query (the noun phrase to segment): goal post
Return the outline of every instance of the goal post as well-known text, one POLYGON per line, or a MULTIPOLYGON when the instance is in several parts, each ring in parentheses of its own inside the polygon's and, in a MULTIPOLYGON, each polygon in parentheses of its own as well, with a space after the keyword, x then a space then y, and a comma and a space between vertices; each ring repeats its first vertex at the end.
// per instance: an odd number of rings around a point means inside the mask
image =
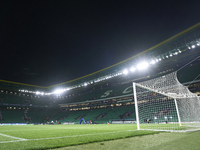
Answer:
POLYGON ((181 122, 177 104, 176 99, 164 93, 161 93, 152 89, 148 88, 136 83, 133 83, 135 108, 136 114, 137 128, 138 130, 143 129, 165 130, 177 130, 181 124, 181 122))
POLYGON ((179 124, 179 126, 182 126, 180 118, 180 116, 179 112, 176 98, 174 98, 175 105, 177 113, 178 120, 179 124))
POLYGON ((138 107, 137 98, 136 87, 136 83, 133 83, 133 91, 134 95, 135 107, 136 118, 137 126, 137 130, 140 130, 139 115, 138 112, 138 107))
POLYGON ((135 107, 137 126, 138 130, 142 129, 161 130, 181 130, 186 129, 186 124, 190 123, 190 126, 195 124, 200 126, 200 102, 199 97, 195 94, 191 93, 188 89, 179 82, 176 76, 176 72, 160 77, 150 80, 138 83, 133 82, 133 90, 135 107), (184 122, 184 127, 183 125, 184 122))

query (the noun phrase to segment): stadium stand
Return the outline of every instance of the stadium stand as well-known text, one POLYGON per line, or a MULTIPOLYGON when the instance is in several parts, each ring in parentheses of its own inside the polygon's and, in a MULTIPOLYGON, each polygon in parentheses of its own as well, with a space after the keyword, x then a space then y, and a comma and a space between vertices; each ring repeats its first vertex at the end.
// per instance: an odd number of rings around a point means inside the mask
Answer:
POLYGON ((27 122, 23 120, 24 115, 24 111, 22 110, 14 110, 16 111, 10 110, 1 110, 1 112, 3 120, 0 121, 3 123, 25 123, 27 122))
MULTIPOLYGON (((56 85, 54 85, 47 87, 36 86, 9 81, 0 80, 0 119, 1 123, 33 123, 37 124, 44 123, 50 123, 52 120, 55 123, 66 123, 68 122, 79 123, 83 117, 86 122, 91 120, 94 123, 107 123, 111 120, 124 120, 128 119, 135 120, 135 115, 133 94, 132 83, 143 81, 165 75, 174 71, 178 70, 178 78, 180 82, 189 87, 189 89, 197 94, 200 94, 200 72, 199 68, 200 62, 199 54, 200 47, 198 46, 194 49, 190 48, 194 44, 200 44, 195 42, 200 42, 200 23, 168 39, 141 53, 119 63, 96 72, 74 80, 56 85), (151 69, 144 71, 137 71, 133 73, 125 74, 121 71, 126 67, 145 57, 154 59, 159 63, 153 65, 151 69), (52 93, 56 89, 65 89, 62 94, 58 94, 52 93)), ((172 113, 167 107, 166 110, 160 110, 158 114, 162 112, 172 113)))

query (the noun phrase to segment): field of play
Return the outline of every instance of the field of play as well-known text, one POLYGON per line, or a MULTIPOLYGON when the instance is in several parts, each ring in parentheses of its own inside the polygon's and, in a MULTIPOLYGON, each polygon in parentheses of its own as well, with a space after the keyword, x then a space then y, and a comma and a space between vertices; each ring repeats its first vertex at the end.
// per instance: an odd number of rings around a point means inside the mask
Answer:
MULTIPOLYGON (((78 145, 85 146, 85 144, 91 143, 100 142, 100 146, 103 142, 119 139, 123 140, 130 139, 133 137, 140 137, 140 139, 149 136, 153 136, 161 134, 160 132, 150 131, 136 131, 136 124, 98 124, 96 125, 8 125, 0 126, 0 150, 25 149, 51 149, 64 147, 67 148, 71 148, 78 145)), ((193 143, 193 147, 198 146, 198 141, 193 143)), ((184 136, 189 133, 176 133, 184 136)), ((198 135, 199 135, 199 132, 192 132, 198 135)), ((200 138, 193 137, 196 139, 194 140, 199 140, 200 138)), ((149 142, 144 139, 144 143, 149 142)), ((159 141, 154 141, 155 143, 159 143, 159 141)), ((172 133, 166 133, 169 134, 174 134, 172 133)), ((114 148, 117 149, 117 147, 114 148)))

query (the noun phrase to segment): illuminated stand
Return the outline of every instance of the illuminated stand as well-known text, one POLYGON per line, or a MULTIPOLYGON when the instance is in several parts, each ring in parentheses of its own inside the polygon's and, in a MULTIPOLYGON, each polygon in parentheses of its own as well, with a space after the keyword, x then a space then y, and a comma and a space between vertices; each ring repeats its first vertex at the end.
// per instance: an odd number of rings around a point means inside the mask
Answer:
POLYGON ((199 128, 200 116, 200 101, 197 95, 190 92, 187 87, 183 86, 178 80, 176 76, 177 76, 177 72, 174 72, 167 75, 150 80, 144 82, 138 83, 133 83, 133 89, 135 105, 137 128, 138 130, 142 129, 161 130, 171 130, 190 129, 199 128))

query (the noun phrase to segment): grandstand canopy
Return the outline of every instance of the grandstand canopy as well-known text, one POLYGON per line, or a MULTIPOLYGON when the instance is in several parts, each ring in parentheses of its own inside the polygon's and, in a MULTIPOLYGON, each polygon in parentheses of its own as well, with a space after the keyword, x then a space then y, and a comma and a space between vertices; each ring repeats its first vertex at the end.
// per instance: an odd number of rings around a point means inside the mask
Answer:
POLYGON ((139 1, 129 2, 113 2, 103 1, 79 2, 75 1, 71 2, 67 1, 53 2, 26 2, 5 2, 3 12, 3 24, 1 24, 1 48, 4 54, 0 56, 0 63, 2 64, 0 77, 2 85, 9 83, 13 85, 18 84, 14 82, 21 82, 23 86, 42 89, 45 87, 54 85, 59 86, 71 86, 79 84, 84 84, 89 81, 93 81, 98 78, 109 76, 118 73, 135 62, 147 57, 151 59, 165 57, 172 53, 176 53, 179 48, 182 52, 199 39, 199 2, 187 2, 181 1, 181 4, 173 2, 173 6, 170 2, 164 2, 144 3, 139 1), (7 80, 12 82, 4 81, 7 80))

